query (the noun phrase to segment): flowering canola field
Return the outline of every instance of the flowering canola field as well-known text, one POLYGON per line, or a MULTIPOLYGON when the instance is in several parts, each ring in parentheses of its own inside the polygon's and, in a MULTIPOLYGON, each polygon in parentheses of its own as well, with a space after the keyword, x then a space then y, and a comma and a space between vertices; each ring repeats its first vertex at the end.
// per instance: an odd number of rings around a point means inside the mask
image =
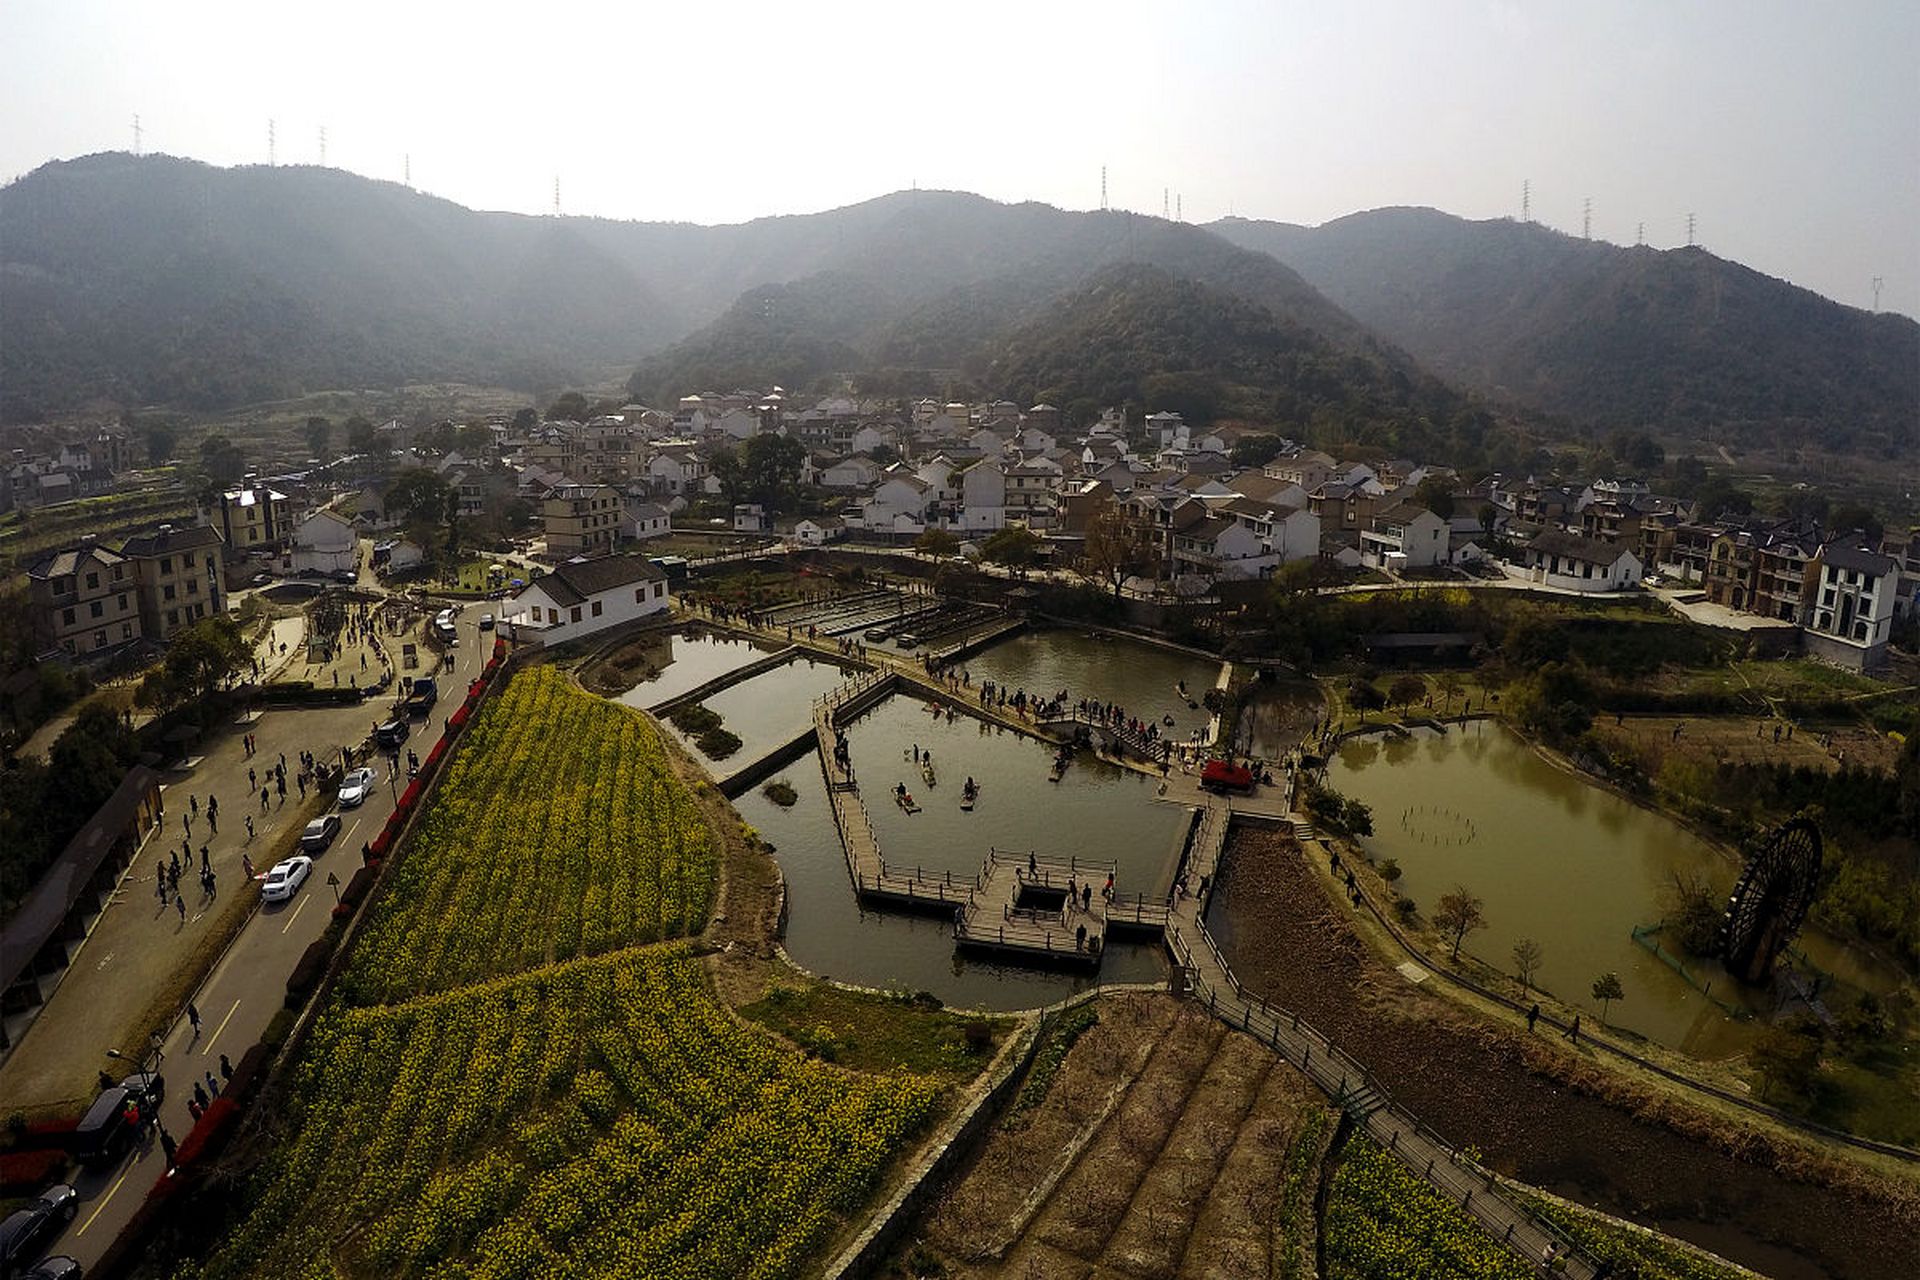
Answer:
POLYGON ((355 952, 351 966, 289 1073, 279 1138, 237 1198, 248 1210, 202 1270, 208 1278, 366 1276, 730 1280, 795 1276, 842 1221, 865 1203, 885 1165, 932 1116, 942 1086, 921 1076, 858 1074, 811 1059, 720 1006, 687 945, 644 940, 697 927, 712 897, 713 856, 697 810, 666 766, 650 724, 534 668, 488 705, 355 952))
POLYGON ((584 693, 551 667, 534 667, 515 676, 505 690, 485 705, 383 894, 347 978, 346 989, 358 1004, 395 999, 553 962, 697 932, 705 923, 714 891, 716 861, 711 836, 692 797, 672 773, 655 726, 631 710, 584 693))
POLYGON ((1397 1158, 1366 1137, 1357 1136, 1346 1143, 1340 1166, 1334 1177, 1321 1228, 1330 1280, 1529 1280, 1534 1271, 1397 1158))

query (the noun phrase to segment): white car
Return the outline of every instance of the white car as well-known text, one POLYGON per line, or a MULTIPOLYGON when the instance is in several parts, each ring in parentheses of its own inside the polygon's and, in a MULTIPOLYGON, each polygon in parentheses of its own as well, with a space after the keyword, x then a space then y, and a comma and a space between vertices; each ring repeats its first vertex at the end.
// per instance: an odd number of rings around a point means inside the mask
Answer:
POLYGON ((362 767, 350 771, 344 775, 338 793, 338 803, 343 808, 357 807, 365 801, 371 793, 377 781, 377 772, 370 768, 362 767))
POLYGON ((304 856, 295 856, 274 865, 263 880, 261 893, 263 902, 276 902, 288 900, 311 873, 313 862, 311 858, 304 856))

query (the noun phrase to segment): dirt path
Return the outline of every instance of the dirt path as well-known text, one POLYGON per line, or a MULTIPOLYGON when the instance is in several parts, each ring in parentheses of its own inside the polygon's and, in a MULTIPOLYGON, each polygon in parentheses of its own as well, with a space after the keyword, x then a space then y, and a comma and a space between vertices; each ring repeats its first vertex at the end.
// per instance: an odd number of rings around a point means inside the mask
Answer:
POLYGON ((1768 1154, 1763 1141, 1717 1150, 1538 1071, 1559 1050, 1473 1019, 1443 998, 1418 991, 1372 955, 1350 929, 1344 912, 1330 905, 1292 840, 1276 832, 1236 831, 1213 919, 1229 960, 1246 986, 1296 1010, 1376 1073, 1397 1098, 1453 1143, 1478 1147, 1493 1167, 1524 1180, 1679 1236, 1780 1280, 1906 1280, 1920 1248, 1920 1196, 1895 1186, 1828 1187, 1795 1180, 1754 1164, 1768 1154))

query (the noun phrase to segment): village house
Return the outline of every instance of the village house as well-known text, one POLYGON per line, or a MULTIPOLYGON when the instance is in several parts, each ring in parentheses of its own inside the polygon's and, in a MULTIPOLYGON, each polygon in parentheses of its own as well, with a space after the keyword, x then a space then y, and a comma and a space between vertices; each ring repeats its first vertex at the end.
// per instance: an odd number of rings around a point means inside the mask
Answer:
POLYGON ((237 558, 254 551, 278 554, 291 532, 291 504, 286 494, 264 486, 247 486, 221 492, 199 507, 199 523, 210 525, 219 531, 227 555, 237 558))
POLYGON ((358 563, 358 535, 351 520, 332 509, 322 508, 310 513, 296 522, 292 538, 291 569, 297 573, 317 572, 330 573, 355 570, 358 563))
POLYGON ((502 620, 517 641, 538 640, 551 647, 628 622, 667 611, 672 605, 665 572, 645 557, 634 553, 565 561, 520 590, 507 605, 502 620))
POLYGON ((1804 631, 1805 648, 1811 655, 1861 673, 1885 666, 1901 567, 1892 557, 1838 540, 1819 550, 1807 578, 1812 585, 1811 603, 1804 631))
POLYGON ((1361 562, 1370 567, 1399 571, 1431 568, 1448 562, 1449 532, 1447 523, 1430 510, 1411 502, 1393 503, 1373 515, 1370 526, 1359 532, 1361 562))
POLYGON ((79 546, 51 553, 33 564, 28 571, 32 623, 37 642, 75 656, 102 654, 143 637, 134 568, 125 557, 86 538, 79 546))
POLYGON ((219 532, 208 526, 176 526, 165 523, 152 532, 128 538, 120 550, 134 570, 143 632, 149 641, 166 642, 179 630, 226 611, 221 572, 222 548, 219 532))
POLYGON ((1525 548, 1525 563, 1530 581, 1563 590, 1592 593, 1627 590, 1638 582, 1643 567, 1634 551, 1621 544, 1593 539, 1561 529, 1547 529, 1535 535, 1525 548))
POLYGON ((618 492, 610 486, 572 484, 555 487, 541 501, 539 511, 545 530, 547 556, 559 558, 605 553, 612 549, 621 519, 622 504, 618 492))

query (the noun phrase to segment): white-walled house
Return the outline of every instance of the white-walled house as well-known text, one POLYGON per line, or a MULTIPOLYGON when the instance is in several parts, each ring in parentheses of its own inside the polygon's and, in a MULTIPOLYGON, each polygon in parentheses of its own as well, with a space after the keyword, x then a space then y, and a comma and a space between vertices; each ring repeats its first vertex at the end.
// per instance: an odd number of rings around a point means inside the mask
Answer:
POLYGON ((330 509, 318 509, 299 520, 294 527, 291 567, 295 573, 316 572, 330 573, 358 568, 358 537, 351 520, 330 509))
POLYGON ((846 532, 845 522, 840 517, 832 516, 801 517, 794 524, 788 540, 798 546, 820 546, 840 539, 846 532))
POLYGON ((851 490, 864 489, 876 483, 882 472, 883 468, 870 457, 855 455, 831 463, 820 471, 820 484, 833 489, 851 490))
POLYGON ((1837 542, 1822 548, 1813 563, 1817 570, 1805 627, 1806 648, 1812 655, 1859 672, 1872 670, 1885 665, 1901 570, 1893 557, 1837 542))
POLYGON ((932 487, 911 472, 901 467, 888 473, 863 505, 865 527, 874 531, 917 532, 924 527, 928 508, 932 501, 932 487))
POLYGON ((960 473, 960 508, 958 526, 961 530, 971 532, 991 532, 1005 527, 1007 512, 1007 490, 1004 466, 997 458, 989 457, 975 462, 960 473))
POLYGON ((647 499, 628 493, 623 504, 620 534, 623 539, 641 540, 668 535, 671 531, 671 516, 666 507, 647 499))
POLYGON ((1398 504, 1374 515, 1371 527, 1360 531, 1360 546, 1363 563, 1371 567, 1405 569, 1429 568, 1446 562, 1449 546, 1449 525, 1431 510, 1410 504, 1398 504))
POLYGON ((672 604, 665 573, 643 555, 624 554, 566 561, 520 590, 507 604, 503 618, 517 640, 538 640, 548 645, 560 644, 621 624, 668 611, 672 604))
POLYGON ((1597 593, 1624 590, 1638 582, 1642 572, 1641 562, 1633 552, 1621 544, 1586 537, 1560 529, 1547 529, 1537 535, 1525 548, 1525 563, 1530 581, 1565 590, 1597 593))

